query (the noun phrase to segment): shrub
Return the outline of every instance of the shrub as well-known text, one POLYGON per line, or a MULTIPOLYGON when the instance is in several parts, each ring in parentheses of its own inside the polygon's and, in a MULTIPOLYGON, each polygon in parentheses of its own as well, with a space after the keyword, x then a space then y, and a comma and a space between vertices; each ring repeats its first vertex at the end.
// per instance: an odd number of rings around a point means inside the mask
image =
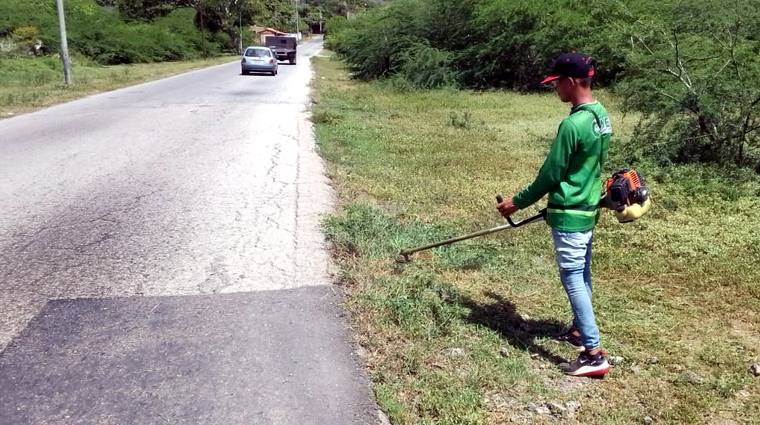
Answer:
POLYGON ((477 42, 472 44, 462 58, 465 81, 468 85, 476 87, 507 87, 523 90, 537 88, 542 77, 546 72, 553 58, 560 53, 576 50, 592 54, 600 64, 597 83, 610 84, 624 66, 624 57, 621 45, 623 41, 620 32, 610 28, 618 19, 622 19, 623 11, 618 2, 602 0, 575 1, 571 0, 554 0, 542 2, 528 1, 505 2, 496 0, 478 1, 474 14, 474 27, 480 30, 477 42))
POLYGON ((371 10, 355 20, 346 22, 344 27, 336 34, 333 27, 330 27, 330 44, 336 51, 348 64, 355 77, 362 79, 375 79, 388 77, 399 72, 404 58, 404 52, 416 44, 423 41, 415 27, 421 23, 420 16, 424 14, 425 1, 401 0, 391 4, 385 8, 371 10))
POLYGON ((30 25, 18 27, 13 30, 13 36, 17 39, 26 42, 33 42, 39 37, 40 33, 39 29, 35 26, 30 25))
POLYGON ((431 47, 423 43, 416 43, 406 49, 401 56, 401 64, 400 73, 414 88, 424 88, 453 87, 457 85, 458 73, 452 68, 451 63, 453 55, 449 52, 431 47))
POLYGON ((554 0, 539 3, 526 1, 506 2, 499 0, 466 0, 458 2, 443 0, 424 0, 418 1, 398 0, 385 7, 371 11, 352 21, 334 20, 330 22, 329 46, 341 55, 358 77, 363 79, 382 78, 395 74, 417 76, 411 70, 416 66, 425 67, 423 73, 429 75, 432 69, 435 79, 440 79, 442 67, 450 70, 445 77, 448 85, 452 79, 469 87, 506 87, 522 89, 536 88, 552 57, 561 52, 576 49, 593 53, 605 66, 600 69, 599 81, 605 83, 612 81, 622 68, 624 56, 619 46, 624 40, 599 29, 598 22, 609 19, 622 13, 616 2, 604 0, 554 0), (419 59, 419 55, 406 53, 410 49, 421 50, 425 58, 421 63, 408 63, 419 59))

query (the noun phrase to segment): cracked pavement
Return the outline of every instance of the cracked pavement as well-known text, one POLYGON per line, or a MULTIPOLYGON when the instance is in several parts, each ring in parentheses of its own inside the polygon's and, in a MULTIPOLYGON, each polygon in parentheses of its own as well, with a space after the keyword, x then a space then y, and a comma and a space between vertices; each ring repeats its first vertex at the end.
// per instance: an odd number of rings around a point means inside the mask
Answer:
MULTIPOLYGON (((3 399, 1 404, 20 403, 25 390, 34 394, 36 378, 20 382, 7 380, 22 364, 20 352, 29 357, 51 355, 32 342, 46 339, 43 313, 52 300, 90 300, 168 297, 174 305, 193 305, 196 296, 211 303, 228 300, 244 313, 255 314, 237 304, 252 293, 263 291, 261 297, 293 297, 304 303, 299 312, 325 302, 317 322, 325 324, 332 348, 320 351, 321 359, 346 381, 335 384, 357 394, 342 401, 353 412, 332 423, 360 423, 355 418, 373 410, 370 391, 351 349, 350 334, 330 282, 330 262, 319 226, 320 216, 332 208, 333 196, 316 150, 308 115, 310 68, 308 58, 322 48, 317 39, 300 45, 298 66, 280 65, 279 76, 239 76, 239 63, 226 64, 79 100, 0 122, 0 248, 0 385, 15 382, 21 389, 17 399, 3 399)), ((250 417, 230 416, 184 418, 188 423, 250 423, 250 417)), ((105 324, 81 319, 80 334, 101 338, 105 324)), ((267 420, 258 423, 319 423, 266 413, 267 420)), ((11 417, 24 423, 65 423, 39 416, 11 417)), ((303 324, 291 323, 293 338, 303 338, 303 324)), ((311 414, 331 404, 316 397, 311 414)), ((184 330, 178 332, 186 342, 199 336, 184 330)), ((172 312, 175 322, 184 322, 180 307, 172 312)), ((291 338, 285 329, 267 338, 291 338)), ((77 350, 87 350, 91 342, 82 340, 77 350)), ((60 349, 70 351, 72 342, 61 342, 60 349)), ((36 376, 55 376, 55 367, 36 376)), ((69 360, 58 362, 76 368, 78 363, 69 360)), ((317 330, 305 338, 324 338, 317 330)), ((124 313, 125 323, 137 320, 124 313)), ((112 329, 107 338, 119 340, 112 329)), ((55 332, 67 332, 60 325, 55 332)), ((283 355, 275 351, 265 355, 283 355)))

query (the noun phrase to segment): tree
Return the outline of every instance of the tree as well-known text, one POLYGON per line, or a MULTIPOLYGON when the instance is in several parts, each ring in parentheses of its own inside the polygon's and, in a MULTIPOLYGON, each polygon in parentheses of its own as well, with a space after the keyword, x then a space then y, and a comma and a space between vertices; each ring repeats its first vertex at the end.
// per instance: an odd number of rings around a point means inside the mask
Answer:
POLYGON ((264 2, 257 2, 252 5, 253 16, 256 22, 263 26, 268 26, 287 31, 295 32, 295 21, 293 20, 294 12, 294 5, 293 0, 272 0, 264 2))
POLYGON ((110 6, 116 6, 122 15, 128 18, 132 19, 151 20, 168 14, 175 9, 183 7, 194 7, 195 0, 98 0, 99 4, 110 6))
POLYGON ((678 161, 729 162, 739 165, 752 165, 760 172, 760 46, 754 29, 760 20, 754 17, 750 2, 735 2, 732 7, 725 5, 717 7, 707 2, 693 1, 687 4, 677 4, 673 9, 673 19, 667 21, 636 19, 629 29, 631 45, 625 79, 618 88, 626 98, 626 108, 644 112, 638 141, 644 150, 657 157, 678 161))

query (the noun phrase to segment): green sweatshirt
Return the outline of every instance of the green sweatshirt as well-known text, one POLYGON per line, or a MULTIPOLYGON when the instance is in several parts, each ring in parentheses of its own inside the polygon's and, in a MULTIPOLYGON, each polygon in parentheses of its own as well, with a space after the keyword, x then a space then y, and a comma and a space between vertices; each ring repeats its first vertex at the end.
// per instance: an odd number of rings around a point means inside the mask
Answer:
POLYGON ((612 129, 607 111, 598 101, 575 106, 571 110, 570 115, 561 122, 554 142, 534 182, 516 195, 512 202, 520 209, 526 208, 548 194, 547 222, 552 228, 563 231, 587 231, 593 229, 598 219, 598 205, 601 194, 601 170, 607 155, 612 129))

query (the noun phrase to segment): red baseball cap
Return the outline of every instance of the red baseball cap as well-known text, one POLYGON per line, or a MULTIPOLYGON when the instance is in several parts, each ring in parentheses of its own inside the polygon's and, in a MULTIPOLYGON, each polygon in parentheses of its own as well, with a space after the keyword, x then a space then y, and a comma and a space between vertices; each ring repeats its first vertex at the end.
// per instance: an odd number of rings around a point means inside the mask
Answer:
POLYGON ((547 84, 562 77, 583 78, 589 78, 595 76, 596 61, 589 55, 574 52, 570 53, 565 53, 556 58, 553 64, 550 74, 540 82, 542 84, 547 84))

